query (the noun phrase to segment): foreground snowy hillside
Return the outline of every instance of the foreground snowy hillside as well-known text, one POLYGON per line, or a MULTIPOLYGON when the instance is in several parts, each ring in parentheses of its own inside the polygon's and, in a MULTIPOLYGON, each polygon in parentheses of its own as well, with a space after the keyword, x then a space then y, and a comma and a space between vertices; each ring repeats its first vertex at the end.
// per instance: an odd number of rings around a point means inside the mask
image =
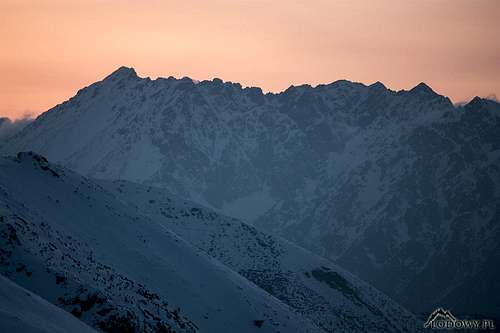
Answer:
POLYGON ((1 158, 0 163, 0 272, 8 278, 52 303, 63 308, 90 325, 102 331, 185 332, 261 332, 316 332, 321 331, 279 301, 215 260, 211 259, 168 230, 165 226, 139 216, 125 205, 121 204, 99 186, 84 178, 49 165, 43 157, 29 153, 21 153, 17 158, 1 158))
POLYGON ((68 332, 81 333, 95 333, 97 332, 89 327, 69 313, 57 307, 0 275, 0 332, 25 333, 64 333, 68 332))
POLYGON ((163 188, 180 197, 187 198, 232 216, 245 219, 260 229, 283 237, 322 256, 335 261, 415 312, 427 314, 438 306, 453 309, 455 313, 480 313, 490 316, 500 313, 500 291, 496 279, 499 248, 500 164, 500 104, 477 97, 460 109, 423 83, 408 91, 391 91, 378 82, 369 86, 347 81, 337 81, 327 85, 291 87, 280 94, 263 94, 259 88, 243 88, 238 84, 218 80, 195 82, 188 78, 152 80, 138 77, 133 69, 122 67, 103 80, 83 89, 74 97, 43 114, 21 132, 1 144, 0 151, 10 154, 31 149, 86 176, 104 179, 122 179, 163 188))
POLYGON ((53 166, 41 156, 31 153, 21 153, 16 157, 0 158, 0 272, 9 279, 71 313, 93 327, 105 331, 248 332, 321 332, 365 332, 368 326, 371 332, 389 332, 412 331, 420 325, 411 315, 385 296, 330 263, 285 242, 258 232, 254 228, 195 205, 165 196, 159 191, 128 183, 108 183, 103 186, 62 168, 53 166), (142 209, 149 204, 155 209, 142 209))
POLYGON ((382 294, 332 263, 284 240, 258 231, 253 227, 233 218, 224 217, 210 210, 167 194, 161 189, 123 181, 99 181, 104 188, 115 194, 117 198, 136 210, 167 227, 181 237, 248 279, 315 323, 326 331, 362 331, 369 327, 371 332, 379 331, 386 332, 417 331, 420 325, 413 316, 382 294))

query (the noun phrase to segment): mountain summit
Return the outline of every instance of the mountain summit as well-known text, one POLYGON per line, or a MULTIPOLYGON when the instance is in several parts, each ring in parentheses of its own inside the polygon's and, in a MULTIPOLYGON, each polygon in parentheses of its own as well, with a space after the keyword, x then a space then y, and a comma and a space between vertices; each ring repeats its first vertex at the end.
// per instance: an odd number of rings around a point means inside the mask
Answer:
POLYGON ((432 88, 431 88, 426 84, 423 81, 416 86, 410 90, 410 92, 424 94, 430 94, 437 95, 432 88))
POLYGON ((116 70, 105 78, 105 80, 109 80, 113 81, 118 80, 122 78, 138 78, 137 74, 134 68, 122 66, 116 70))

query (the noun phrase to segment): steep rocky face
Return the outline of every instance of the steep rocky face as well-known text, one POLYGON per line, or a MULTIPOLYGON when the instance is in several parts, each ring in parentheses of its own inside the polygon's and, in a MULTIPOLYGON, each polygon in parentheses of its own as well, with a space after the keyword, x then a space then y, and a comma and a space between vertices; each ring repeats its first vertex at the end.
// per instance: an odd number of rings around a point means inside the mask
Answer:
POLYGON ((8 153, 29 149, 37 151, 85 175, 97 178, 120 179, 166 188, 171 192, 251 222, 263 229, 278 234, 328 258, 336 260, 353 272, 416 311, 430 311, 437 304, 465 312, 499 313, 500 298, 489 296, 487 306, 480 305, 480 300, 497 285, 491 277, 497 272, 493 262, 498 251, 499 131, 500 106, 496 103, 477 98, 462 108, 455 108, 447 98, 439 95, 423 83, 408 91, 394 92, 377 83, 369 86, 342 80, 327 85, 291 87, 281 94, 263 94, 259 88, 246 88, 216 79, 197 83, 189 79, 140 79, 132 69, 121 68, 103 80, 81 90, 75 97, 40 116, 36 121, 3 145, 2 151, 8 153), (485 288, 472 288, 478 279, 484 282, 485 288))
POLYGON ((499 284, 491 279, 499 270, 492 262, 498 258, 499 249, 500 165, 499 109, 497 104, 477 99, 462 109, 440 112, 416 119, 404 127, 389 124, 375 131, 368 130, 358 136, 348 149, 350 156, 343 154, 333 159, 333 163, 341 161, 345 166, 330 168, 338 175, 325 178, 321 189, 304 202, 303 198, 283 202, 268 212, 257 221, 257 225, 281 234, 302 245, 337 261, 356 274, 364 278, 416 311, 426 311, 441 304, 463 313, 477 312, 492 315, 499 313, 499 298, 490 292, 499 289, 499 284))

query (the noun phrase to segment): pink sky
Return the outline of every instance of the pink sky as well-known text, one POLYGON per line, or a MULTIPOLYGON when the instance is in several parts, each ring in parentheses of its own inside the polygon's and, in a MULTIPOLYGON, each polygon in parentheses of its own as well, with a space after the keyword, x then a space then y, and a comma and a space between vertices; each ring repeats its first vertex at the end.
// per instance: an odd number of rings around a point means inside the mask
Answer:
POLYGON ((370 84, 378 80, 393 90, 408 89, 423 81, 455 102, 467 100, 474 96, 500 95, 500 0, 382 0, 350 1, 318 0, 291 1, 235 0, 193 1, 141 0, 0 0, 0 116, 17 118, 26 113, 38 114, 74 95, 78 89, 101 79, 121 65, 134 67, 140 76, 187 76, 200 80, 218 77, 247 86, 260 86, 266 91, 280 91, 293 84, 308 83, 314 85, 344 79, 370 84))

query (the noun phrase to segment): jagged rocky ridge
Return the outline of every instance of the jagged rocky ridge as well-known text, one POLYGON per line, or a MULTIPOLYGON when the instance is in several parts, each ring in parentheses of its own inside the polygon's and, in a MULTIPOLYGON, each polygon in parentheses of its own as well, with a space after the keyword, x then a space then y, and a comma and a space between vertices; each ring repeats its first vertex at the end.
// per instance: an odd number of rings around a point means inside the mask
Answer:
POLYGON ((199 206, 168 195, 156 189, 126 182, 107 182, 97 183, 66 169, 52 165, 42 156, 32 153, 21 153, 14 157, 0 158, 0 273, 12 281, 71 313, 89 325, 103 332, 254 332, 367 332, 397 332, 418 330, 421 325, 412 315, 387 297, 330 262, 275 237, 267 235, 237 220, 225 217, 199 206))
POLYGON ((437 306, 449 307, 456 313, 482 313, 492 315, 500 313, 500 286, 496 281, 498 256, 499 158, 499 104, 478 98, 459 108, 423 83, 410 90, 395 92, 378 83, 368 86, 347 81, 337 81, 329 85, 292 87, 279 94, 263 94, 259 88, 246 88, 216 79, 197 83, 188 78, 140 79, 133 69, 121 68, 105 79, 79 91, 75 97, 45 113, 20 133, 3 144, 2 152, 11 154, 21 150, 34 150, 87 176, 106 179, 122 179, 167 189, 171 192, 251 222, 262 229, 282 236, 321 255, 336 261, 416 312, 430 312, 437 306))

